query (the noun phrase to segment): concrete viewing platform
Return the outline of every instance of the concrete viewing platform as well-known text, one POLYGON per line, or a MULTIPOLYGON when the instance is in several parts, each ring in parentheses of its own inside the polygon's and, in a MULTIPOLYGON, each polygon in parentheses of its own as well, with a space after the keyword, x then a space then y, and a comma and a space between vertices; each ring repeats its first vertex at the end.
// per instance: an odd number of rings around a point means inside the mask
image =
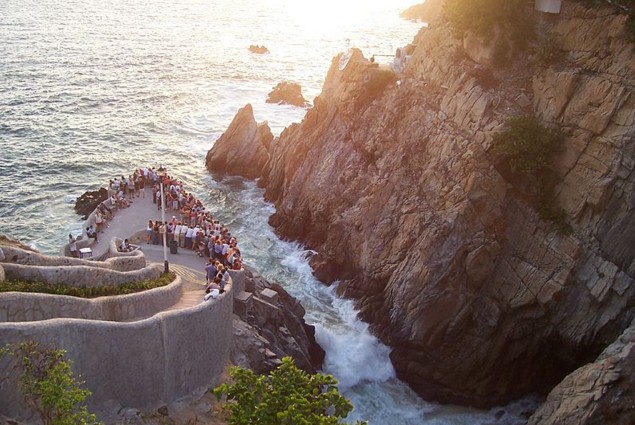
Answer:
MULTIPOLYGON (((161 210, 153 203, 151 189, 145 188, 145 196, 135 197, 127 208, 113 208, 113 218, 104 224, 103 232, 98 234, 98 242, 90 245, 93 258, 101 258, 107 254, 110 242, 113 238, 130 239, 141 232, 141 241, 138 245, 149 262, 155 262, 163 264, 164 260, 163 245, 145 244, 145 231, 149 220, 156 221, 162 221, 161 210)), ((205 282, 204 268, 206 264, 205 259, 200 257, 192 250, 179 248, 177 254, 171 254, 168 247, 167 256, 169 264, 184 266, 189 270, 186 281, 197 280, 202 286, 205 282)), ((180 213, 176 211, 165 210, 165 220, 170 221, 174 215, 180 219, 180 213)), ((185 273, 184 269, 180 267, 181 273, 185 273)), ((138 241, 131 241, 136 245, 138 241)))

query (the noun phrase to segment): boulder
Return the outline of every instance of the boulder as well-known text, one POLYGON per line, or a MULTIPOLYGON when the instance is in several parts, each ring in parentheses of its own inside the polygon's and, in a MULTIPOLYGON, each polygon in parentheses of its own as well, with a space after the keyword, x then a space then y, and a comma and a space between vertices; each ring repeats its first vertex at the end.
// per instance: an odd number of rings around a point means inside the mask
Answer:
POLYGON ((219 138, 208 152, 206 158, 206 166, 209 171, 242 176, 251 179, 259 177, 263 168, 269 157, 269 152, 273 136, 267 122, 257 124, 254 117, 252 106, 248 104, 238 111, 228 128, 219 138))
POLYGON ((635 396, 632 390, 635 386, 635 322, 612 344, 606 348, 594 362, 584 365, 570 374, 549 393, 546 400, 530 418, 527 425, 553 425, 632 424, 635 404, 635 396))
POLYGON ((231 356, 233 362, 238 365, 249 368, 258 373, 267 373, 279 365, 282 357, 291 356, 299 368, 312 373, 320 369, 325 355, 324 351, 315 340, 315 328, 304 321, 305 310, 300 303, 278 284, 269 282, 256 273, 248 270, 246 278, 246 285, 255 288, 251 305, 251 309, 248 313, 246 320, 234 315, 234 345, 231 356))
POLYGON ((74 208, 77 213, 83 216, 86 216, 93 212, 96 207, 102 202, 108 199, 108 193, 107 189, 103 187, 96 191, 88 191, 83 194, 76 200, 74 208))
POLYGON ((307 106, 307 101, 302 97, 301 86, 297 83, 285 81, 278 83, 268 95, 266 103, 289 104, 301 107, 307 106))

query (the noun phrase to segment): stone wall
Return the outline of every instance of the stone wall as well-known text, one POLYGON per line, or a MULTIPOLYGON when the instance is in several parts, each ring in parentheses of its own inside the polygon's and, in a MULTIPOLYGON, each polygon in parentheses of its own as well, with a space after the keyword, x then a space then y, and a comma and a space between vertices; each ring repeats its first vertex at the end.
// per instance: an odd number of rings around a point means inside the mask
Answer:
POLYGON ((85 266, 123 271, 128 271, 141 269, 146 266, 146 261, 145 256, 142 251, 137 250, 129 253, 118 253, 116 248, 110 251, 109 258, 103 261, 98 261, 94 258, 87 260, 72 257, 62 256, 50 256, 14 247, 3 246, 5 258, 0 260, 7 263, 14 263, 23 265, 44 266, 85 266))
POLYGON ((178 275, 176 280, 167 286, 127 295, 101 297, 94 299, 86 299, 77 297, 35 293, 20 293, 14 292, 0 293, 0 322, 28 322, 60 318, 69 318, 110 321, 127 321, 139 318, 151 316, 175 304, 182 295, 182 286, 181 279, 178 275))
MULTIPOLYGON (((89 410, 100 412, 118 406, 153 409, 199 390, 210 388, 221 373, 229 357, 232 341, 232 318, 233 288, 229 284, 226 292, 217 299, 208 301, 189 308, 162 312, 144 320, 124 323, 62 318, 36 322, 0 323, 0 332, 3 344, 32 340, 66 350, 68 359, 72 360, 74 372, 79 375, 93 394, 88 401, 89 410)), ((17 384, 14 377, 0 384, 0 410, 5 416, 28 420, 28 413, 22 405, 16 390, 17 384)), ((7 358, 0 361, 0 370, 7 370, 7 358)))
POLYGON ((3 265, 7 279, 47 282, 53 284, 65 284, 82 287, 92 287, 104 285, 119 285, 140 280, 158 278, 163 270, 159 264, 146 265, 146 258, 142 251, 138 250, 132 252, 118 253, 114 239, 110 244, 109 258, 105 261, 85 260, 71 257, 49 256, 13 247, 3 247, 4 256, 3 265))

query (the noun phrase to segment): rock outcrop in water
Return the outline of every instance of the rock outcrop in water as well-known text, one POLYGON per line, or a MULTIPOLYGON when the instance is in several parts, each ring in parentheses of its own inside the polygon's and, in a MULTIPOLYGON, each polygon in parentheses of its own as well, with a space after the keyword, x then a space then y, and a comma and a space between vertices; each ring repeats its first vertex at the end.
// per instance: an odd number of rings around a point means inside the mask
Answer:
POLYGON ((301 107, 307 106, 307 102, 302 95, 301 86, 297 83, 286 81, 278 83, 268 95, 266 102, 268 103, 287 104, 293 105, 301 107))
POLYGON ((224 173, 230 172, 251 179, 257 178, 261 173, 264 166, 268 159, 270 146, 273 136, 267 122, 257 124, 254 117, 252 105, 248 104, 240 109, 225 132, 215 143, 214 147, 206 155, 206 166, 210 171, 224 173))
POLYGON ((397 75, 370 62, 357 50, 342 71, 335 57, 320 95, 301 123, 291 125, 274 141, 260 183, 277 209, 270 222, 282 236, 300 241, 320 253, 312 260, 316 276, 327 283, 340 279, 340 292, 357 300, 362 315, 379 337, 393 348, 391 358, 399 376, 426 398, 482 406, 502 403, 533 391, 547 392, 568 373, 593 359, 626 328, 635 314, 635 217, 635 145, 631 142, 635 134, 635 58, 625 30, 626 16, 609 7, 589 10, 576 3, 565 3, 561 15, 543 23, 558 41, 559 60, 549 66, 535 65, 527 55, 502 70, 478 63, 479 40, 455 40, 442 18, 416 36, 416 48, 403 74, 397 75), (568 133, 564 150, 556 159, 556 203, 564 209, 573 233, 559 233, 550 222, 542 221, 527 197, 500 168, 498 159, 488 151, 494 134, 501 130, 510 116, 533 114, 548 123, 560 123, 568 133))
POLYGON ((74 208, 77 213, 83 216, 86 216, 93 212, 98 205, 102 202, 108 199, 108 193, 107 189, 102 187, 98 190, 94 191, 88 191, 83 194, 76 200, 74 208))
POLYGON ((269 53, 269 51, 267 47, 263 45, 250 45, 249 47, 249 51, 256 54, 264 54, 269 53))

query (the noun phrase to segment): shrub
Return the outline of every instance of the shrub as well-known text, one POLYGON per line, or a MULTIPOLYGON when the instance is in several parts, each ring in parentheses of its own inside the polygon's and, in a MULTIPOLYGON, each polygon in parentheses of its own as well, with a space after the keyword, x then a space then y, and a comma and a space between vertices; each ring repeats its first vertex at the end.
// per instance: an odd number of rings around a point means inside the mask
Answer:
POLYGON ((512 172, 527 175, 537 175, 537 173, 548 169, 553 155, 560 150, 564 139, 564 134, 559 128, 546 128, 533 116, 511 117, 507 122, 508 129, 495 135, 493 140, 492 149, 494 153, 501 154, 508 159, 512 172))
POLYGON ((148 279, 116 286, 77 287, 61 284, 51 284, 44 282, 33 282, 17 280, 6 280, 0 283, 0 292, 20 292, 43 293, 58 295, 64 295, 85 298, 94 298, 104 296, 122 295, 134 293, 168 285, 169 283, 173 282, 176 277, 175 273, 172 272, 168 273, 163 273, 158 279, 148 279))
MULTIPOLYGON (((340 418, 345 418, 352 409, 351 403, 338 392, 336 379, 330 375, 315 374, 311 375, 296 367, 290 357, 284 357, 281 365, 268 376, 257 376, 250 370, 238 367, 230 368, 230 375, 234 381, 233 385, 223 384, 213 390, 218 400, 225 394, 229 402, 228 407, 231 413, 229 419, 229 425, 266 425, 287 424, 310 425, 333 425, 340 424, 340 418)), ((366 422, 357 422, 358 425, 362 425, 366 422)))
POLYGON ((523 32, 528 29, 527 22, 530 21, 526 15, 527 3, 521 0, 446 0, 443 7, 451 29, 456 36, 460 37, 464 36, 465 32, 471 31, 480 36, 484 37, 493 35, 493 30, 497 27, 514 28, 519 32, 523 32))
POLYGON ((495 36, 495 30, 499 29, 502 33, 495 47, 497 53, 496 62, 502 64, 506 58, 513 55, 515 49, 521 50, 525 48, 529 39, 533 38, 533 24, 532 15, 527 13, 528 7, 527 2, 520 0, 447 0, 444 4, 444 12, 449 22, 450 28, 454 36, 458 38, 464 37, 467 32, 471 32, 482 38, 491 38, 495 36))
POLYGON ((26 342, 11 346, 5 346, 0 352, 0 356, 9 354, 14 356, 15 362, 13 370, 20 373, 18 388, 27 406, 36 412, 44 425, 100 425, 94 414, 89 413, 84 403, 87 397, 92 394, 89 390, 81 388, 82 383, 74 377, 71 368, 72 362, 64 359, 65 350, 44 349, 36 342, 26 342))
POLYGON ((573 230, 568 223, 565 211, 556 205, 554 189, 556 178, 550 167, 551 161, 554 155, 561 150, 565 136, 561 129, 555 127, 551 128, 544 127, 534 116, 511 117, 507 122, 507 129, 493 137, 492 152, 504 156, 512 172, 535 183, 536 197, 536 210, 542 219, 552 222, 561 233, 569 233, 573 230))
POLYGON ((477 83, 483 88, 487 90, 495 88, 499 85, 499 81, 494 75, 490 69, 486 68, 479 67, 471 71, 471 75, 475 78, 477 83))

